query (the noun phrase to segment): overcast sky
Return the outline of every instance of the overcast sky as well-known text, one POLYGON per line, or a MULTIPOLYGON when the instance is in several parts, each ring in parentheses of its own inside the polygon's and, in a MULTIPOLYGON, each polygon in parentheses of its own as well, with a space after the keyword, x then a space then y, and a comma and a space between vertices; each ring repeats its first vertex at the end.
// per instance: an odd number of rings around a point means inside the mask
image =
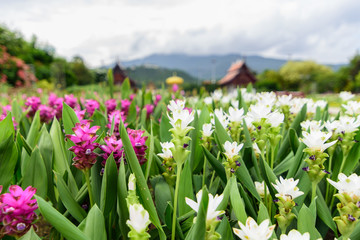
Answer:
POLYGON ((287 59, 289 55, 293 59, 310 59, 323 63, 346 63, 360 48, 360 1, 356 0, 225 0, 218 1, 206 0, 64 0, 60 1, 38 0, 0 0, 0 23, 5 24, 11 29, 20 30, 28 40, 34 33, 41 42, 48 43, 56 48, 56 53, 69 59, 76 54, 80 55, 92 66, 99 66, 102 62, 106 64, 113 62, 118 58, 122 60, 129 60, 149 55, 153 53, 183 53, 195 55, 235 53, 249 55, 259 55, 287 59))

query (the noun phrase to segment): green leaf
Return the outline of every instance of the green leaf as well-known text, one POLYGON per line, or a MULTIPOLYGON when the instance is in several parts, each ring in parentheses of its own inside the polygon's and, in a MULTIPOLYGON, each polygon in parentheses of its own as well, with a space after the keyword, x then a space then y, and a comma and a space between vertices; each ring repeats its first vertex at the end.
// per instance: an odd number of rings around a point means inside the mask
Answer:
POLYGON ((267 208, 263 203, 264 202, 260 202, 259 206, 259 210, 258 214, 257 223, 259 224, 265 220, 268 219, 270 220, 270 224, 271 222, 271 220, 268 213, 268 209, 267 208))
POLYGON ((88 240, 88 237, 82 232, 72 223, 65 217, 54 208, 42 198, 39 196, 35 195, 39 208, 39 209, 41 213, 47 221, 61 233, 66 239, 71 240, 88 240))
POLYGON ((221 162, 216 159, 207 149, 202 146, 204 153, 207 159, 214 169, 217 174, 221 179, 225 184, 227 182, 225 170, 224 166, 221 163, 221 162))
POLYGON ((107 238, 104 216, 96 204, 95 204, 90 210, 87 217, 85 221, 86 221, 84 232, 88 239, 95 240, 106 240, 107 238))
POLYGON ((327 205, 319 188, 317 188, 317 196, 316 205, 317 213, 320 219, 330 228, 336 233, 337 232, 337 228, 335 223, 332 218, 331 213, 327 205))
POLYGON ((18 239, 19 240, 41 240, 41 239, 36 233, 33 228, 32 226, 27 233, 18 239))
POLYGON ((233 176, 230 180, 231 183, 230 196, 231 205, 234 211, 235 215, 238 220, 244 224, 246 223, 247 215, 245 210, 245 206, 243 200, 240 196, 240 194, 237 186, 237 182, 235 176, 233 176))
POLYGON ((167 142, 171 141, 172 137, 171 136, 171 132, 168 130, 172 128, 172 126, 168 117, 167 114, 163 114, 161 118, 160 129, 160 138, 161 142, 167 142))
POLYGON ((314 226, 315 226, 316 222, 316 219, 312 216, 316 215, 316 212, 314 213, 304 204, 301 209, 298 215, 298 222, 297 220, 298 226, 298 231, 303 234, 307 232, 311 233, 310 234, 310 238, 311 240, 315 240, 321 238, 321 236, 314 226))
POLYGON ((131 124, 136 121, 137 113, 136 106, 136 102, 134 101, 132 101, 129 107, 128 115, 127 116, 125 122, 129 124, 131 124))
POLYGON ((124 99, 128 99, 130 94, 130 83, 129 78, 126 78, 121 85, 121 98, 124 99))
POLYGON ((114 98, 113 94, 114 90, 114 84, 113 73, 111 68, 109 68, 107 73, 107 77, 109 89, 109 93, 111 98, 114 98))
POLYGON ((113 157, 113 154, 111 154, 106 161, 105 167, 102 184, 101 190, 100 207, 100 208, 104 214, 104 216, 108 216, 108 215, 112 209, 113 209, 116 202, 117 190, 117 167, 115 161, 113 157))
POLYGON ((240 166, 236 171, 235 174, 236 176, 239 180, 250 192, 258 201, 262 201, 261 200, 260 196, 256 190, 256 188, 249 172, 245 164, 241 158, 239 158, 240 166))
MULTIPOLYGON (((167 205, 167 203, 172 201, 172 196, 169 185, 166 182, 162 176, 158 176, 151 179, 151 183, 153 187, 154 191, 155 201, 155 205, 160 218, 162 222, 165 222, 165 212, 167 205)), ((170 224, 171 222, 172 214, 171 216, 170 214, 170 224)), ((171 228, 171 223, 169 227, 171 228)))
MULTIPOLYGON (((41 124, 40 121, 39 111, 37 111, 32 122, 31 126, 26 139, 28 144, 31 148, 34 148, 38 141, 41 124)), ((26 169, 25 167, 27 166, 30 160, 30 154, 29 156, 25 149, 23 149, 21 157, 21 172, 22 176, 24 176, 24 172, 26 169)))
POLYGON ((201 163, 203 159, 201 156, 202 155, 200 141, 200 130, 199 130, 202 125, 199 121, 197 112, 195 110, 194 119, 191 125, 195 128, 191 131, 190 136, 191 140, 192 138, 190 145, 190 165, 192 170, 193 170, 201 163))
POLYGON ((72 128, 74 128, 76 123, 80 123, 80 122, 76 114, 72 108, 68 106, 64 101, 63 104, 63 109, 62 116, 64 128, 66 134, 74 134, 72 128))
POLYGON ((97 110, 95 110, 95 111, 91 118, 94 121, 91 124, 91 126, 100 126, 100 128, 97 132, 97 134, 99 134, 105 131, 106 131, 107 118, 100 112, 97 110))
POLYGON ((66 185, 66 184, 62 178, 62 176, 57 173, 55 173, 56 177, 56 184, 59 194, 59 196, 62 202, 70 214, 79 222, 83 221, 86 216, 86 212, 84 210, 76 201, 72 196, 70 191, 66 185))
POLYGON ((289 130, 289 135, 290 145, 292 150, 295 155, 296 153, 298 148, 300 143, 299 144, 299 140, 295 130, 291 128, 289 130))
POLYGON ((183 215, 188 212, 192 209, 187 205, 185 201, 185 197, 191 198, 192 200, 193 196, 193 188, 192 177, 192 173, 190 165, 190 161, 186 161, 183 169, 181 173, 180 180, 178 198, 178 212, 180 216, 183 215))
POLYGON ((192 240, 205 239, 206 227, 206 219, 208 204, 209 199, 208 198, 208 192, 206 188, 207 187, 204 187, 202 192, 202 196, 197 215, 195 224, 193 225, 185 239, 188 240, 192 240))
MULTIPOLYGON (((171 229, 172 227, 172 221, 173 211, 173 207, 171 203, 172 202, 167 202, 165 212, 165 223, 167 226, 167 228, 171 229)), ((179 220, 180 219, 176 218, 176 231, 175 235, 180 239, 184 239, 184 236, 180 225, 179 220)))
POLYGON ((47 173, 46 169, 45 164, 42 158, 39 150, 36 146, 33 152, 32 152, 30 160, 27 165, 25 165, 26 170, 23 177, 22 186, 23 189, 29 186, 35 187, 37 190, 37 195, 41 196, 42 197, 46 197, 47 195, 47 187, 48 189, 47 182, 48 184, 47 177, 47 173))
POLYGON ((0 133, 1 131, 0 138, 0 143, 1 143, 8 140, 7 139, 11 136, 15 136, 15 131, 13 126, 12 117, 11 113, 9 113, 5 118, 4 120, 0 121, 0 133))
POLYGON ((304 155, 303 151, 306 147, 307 146, 303 143, 300 143, 299 147, 298 147, 295 155, 292 161, 292 166, 289 170, 287 175, 287 179, 288 178, 294 177, 297 172, 301 166, 301 165, 303 162, 303 155, 304 155))
MULTIPOLYGON (((7 189, 11 182, 14 176, 14 173, 17 162, 18 156, 18 148, 17 148, 13 138, 13 135, 8 136, 4 141, 4 137, 1 133, 0 152, 0 183, 3 187, 3 189, 7 189)), ((3 122, 0 122, 0 131, 2 130, 1 123, 3 122)), ((7 132, 11 134, 11 131, 7 132)), ((7 125, 2 125, 2 126, 6 126, 7 125)))
POLYGON ((358 142, 356 142, 351 149, 347 157, 346 162, 344 166, 343 172, 345 175, 349 175, 351 174, 358 163, 360 158, 360 143, 358 142))
POLYGON ((231 227, 227 218, 225 216, 221 221, 219 225, 216 230, 216 232, 217 232, 221 235, 221 239, 233 239, 233 236, 231 227))
POLYGON ((126 222, 129 218, 129 214, 126 201, 127 193, 126 179, 125 166, 123 159, 120 164, 117 187, 117 207, 119 219, 119 225, 121 232, 123 236, 127 236, 129 229, 126 223, 126 222))
POLYGON ((160 235, 160 239, 166 239, 165 233, 164 233, 153 202, 148 186, 141 168, 138 160, 131 143, 124 125, 121 120, 120 129, 120 136, 123 143, 127 161, 131 169, 135 176, 141 199, 143 200, 143 205, 145 209, 149 212, 150 219, 152 223, 156 226, 158 230, 160 235))
POLYGON ((226 131, 214 113, 215 123, 215 132, 218 138, 220 146, 219 147, 223 153, 224 150, 223 145, 226 141, 228 141, 232 143, 233 141, 229 134, 226 131))

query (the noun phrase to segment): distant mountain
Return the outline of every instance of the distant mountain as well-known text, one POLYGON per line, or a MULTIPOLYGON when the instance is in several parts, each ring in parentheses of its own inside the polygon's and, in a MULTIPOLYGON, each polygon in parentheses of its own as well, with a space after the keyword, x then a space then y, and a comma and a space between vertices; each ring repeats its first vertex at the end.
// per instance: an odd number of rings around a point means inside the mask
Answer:
POLYGON ((140 66, 135 66, 124 68, 124 70, 128 76, 140 85, 145 84, 154 83, 157 87, 161 87, 162 82, 164 84, 166 79, 174 74, 178 76, 183 78, 185 83, 196 83, 198 79, 195 78, 186 72, 183 71, 178 69, 169 69, 161 67, 150 65, 142 65, 140 66))
MULTIPOLYGON (((153 65, 165 68, 178 69, 185 71, 197 79, 212 79, 214 74, 215 79, 219 79, 223 77, 232 63, 238 60, 243 60, 242 56, 238 54, 218 55, 197 56, 181 54, 154 54, 144 58, 128 61, 120 62, 123 67, 147 65, 153 65)), ((257 56, 246 56, 246 63, 255 72, 259 73, 267 69, 277 70, 288 61, 283 59, 268 58, 257 56)), ((343 65, 327 65, 336 70, 343 65)))

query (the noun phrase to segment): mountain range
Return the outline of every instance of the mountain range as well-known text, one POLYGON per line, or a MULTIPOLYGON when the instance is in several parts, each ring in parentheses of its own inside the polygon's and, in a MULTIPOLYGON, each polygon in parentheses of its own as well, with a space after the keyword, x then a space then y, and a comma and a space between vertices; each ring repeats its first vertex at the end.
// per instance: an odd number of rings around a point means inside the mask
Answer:
MULTIPOLYGON (((231 64, 239 60, 244 60, 249 67, 256 73, 260 73, 267 69, 278 70, 288 61, 284 59, 267 58, 260 56, 247 56, 245 57, 239 54, 215 55, 205 55, 201 56, 197 55, 175 54, 153 54, 146 57, 129 61, 121 61, 120 66, 128 68, 138 66, 161 67, 159 68, 178 69, 187 72, 195 78, 204 80, 219 79, 223 77, 226 73, 231 64)), ((326 64, 334 70, 337 70, 345 64, 326 64)))

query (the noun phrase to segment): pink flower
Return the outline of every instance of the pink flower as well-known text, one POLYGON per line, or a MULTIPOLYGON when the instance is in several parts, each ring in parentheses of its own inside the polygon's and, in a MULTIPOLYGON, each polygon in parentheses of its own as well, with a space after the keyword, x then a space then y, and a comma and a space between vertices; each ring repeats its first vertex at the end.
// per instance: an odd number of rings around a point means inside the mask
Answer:
POLYGON ((38 109, 40 114, 40 118, 41 122, 47 123, 51 121, 55 115, 56 112, 51 108, 46 105, 40 105, 38 109))
POLYGON ((80 122, 84 119, 86 110, 85 109, 83 110, 74 109, 75 113, 77 116, 80 122))
POLYGON ((121 100, 121 111, 124 112, 124 113, 127 117, 129 109, 129 108, 131 104, 131 101, 127 99, 123 99, 125 100, 121 100))
POLYGON ((102 145, 98 147, 105 152, 103 153, 102 157, 104 158, 104 161, 102 163, 103 166, 105 166, 106 161, 111 154, 112 153, 118 167, 120 166, 121 158, 125 158, 123 147, 123 145, 121 139, 117 140, 116 136, 115 135, 111 135, 113 136, 103 138, 106 144, 107 145, 102 145))
POLYGON ((108 117, 108 121, 107 128, 110 129, 111 129, 112 122, 114 119, 114 133, 118 138, 119 134, 119 130, 120 118, 121 118, 123 122, 125 127, 128 125, 125 122, 126 118, 124 112, 117 110, 115 110, 109 114, 108 117))
POLYGON ((147 159, 146 159, 145 155, 146 155, 145 151, 147 150, 147 145, 146 147, 145 143, 148 137, 146 136, 142 136, 145 131, 140 130, 136 130, 130 129, 128 127, 127 131, 131 143, 139 161, 139 162, 141 165, 145 163, 147 159))
POLYGON ((136 94, 134 93, 132 94, 131 94, 129 98, 130 98, 131 101, 135 98, 136 94))
POLYGON ((73 94, 69 94, 71 95, 65 95, 64 100, 65 103, 69 106, 74 109, 78 106, 78 101, 76 97, 75 98, 73 94))
POLYGON ((177 84, 173 84, 172 89, 173 92, 177 92, 179 88, 179 86, 177 84))
POLYGON ((107 112, 108 114, 112 112, 116 109, 117 103, 115 99, 110 99, 105 102, 106 109, 107 107, 107 112))
POLYGON ((84 169, 88 169, 92 167, 92 165, 96 163, 96 159, 97 155, 94 151, 100 144, 94 142, 97 137, 96 132, 101 126, 96 126, 90 127, 90 120, 84 120, 80 123, 76 123, 74 128, 72 128, 74 135, 66 135, 67 138, 74 142, 75 146, 72 146, 69 150, 74 152, 75 156, 73 159, 74 163, 72 164, 79 169, 83 170, 84 169))
POLYGON ((5 234, 15 236, 20 236, 26 233, 30 229, 32 222, 38 217, 34 211, 38 208, 36 199, 31 199, 34 195, 36 193, 36 189, 30 186, 23 191, 22 188, 16 185, 9 186, 9 193, 2 194, 0 197, 0 221, 2 222, 3 226, 1 231, 5 234))
POLYGON ((153 113, 154 109, 154 105, 150 104, 149 104, 145 105, 145 106, 147 113, 147 117, 148 117, 153 113))
POLYGON ((155 97, 155 99, 154 104, 157 105, 158 103, 162 98, 163 97, 159 94, 158 93, 155 97))
POLYGON ((98 110, 100 106, 100 105, 97 101, 92 99, 87 99, 89 100, 86 100, 85 106, 86 110, 91 117, 96 109, 98 110))
POLYGON ((12 109, 11 105, 5 105, 4 107, 3 105, 2 111, 2 115, 7 115, 7 112, 11 112, 12 110, 12 109))
POLYGON ((28 98, 27 97, 25 104, 27 106, 31 107, 29 112, 28 115, 30 117, 34 116, 36 112, 41 104, 41 101, 39 97, 33 96, 28 98))
POLYGON ((48 101, 49 106, 53 108, 56 116, 57 118, 61 118, 62 114, 63 104, 63 98, 58 98, 54 93, 50 93, 48 101))

